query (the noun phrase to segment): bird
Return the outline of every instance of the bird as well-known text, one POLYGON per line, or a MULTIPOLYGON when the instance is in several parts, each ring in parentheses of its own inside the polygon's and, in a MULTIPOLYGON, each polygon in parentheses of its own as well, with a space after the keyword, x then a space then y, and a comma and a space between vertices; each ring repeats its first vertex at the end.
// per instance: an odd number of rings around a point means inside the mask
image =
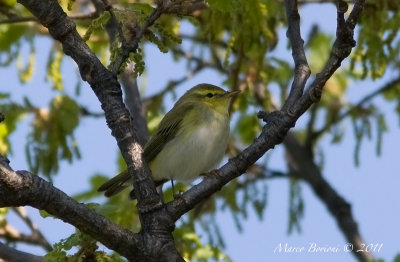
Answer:
MULTIPOLYGON (((239 91, 227 91, 217 86, 203 83, 195 86, 190 89, 175 103, 173 107, 162 119, 157 129, 155 134, 144 147, 143 157, 148 164, 151 171, 153 180, 156 186, 162 185, 166 181, 171 180, 173 188, 173 180, 191 181, 195 179, 200 175, 212 169, 220 162, 224 155, 227 147, 230 130, 230 121, 229 106, 232 98, 241 92, 239 91)), ((97 191, 104 192, 105 197, 110 197, 118 193, 128 186, 132 185, 131 175, 125 170, 101 185, 97 191)), ((130 194, 131 198, 135 198, 134 190, 130 194)))

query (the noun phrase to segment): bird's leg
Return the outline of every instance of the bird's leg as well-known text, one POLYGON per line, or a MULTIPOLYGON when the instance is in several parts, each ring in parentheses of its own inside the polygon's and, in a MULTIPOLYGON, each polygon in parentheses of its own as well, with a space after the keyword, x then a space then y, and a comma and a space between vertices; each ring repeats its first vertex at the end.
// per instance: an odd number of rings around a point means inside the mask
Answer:
POLYGON ((175 193, 174 185, 174 181, 172 178, 171 180, 172 189, 173 193, 173 197, 174 199, 181 198, 182 198, 182 193, 184 192, 180 191, 176 194, 175 193))
POLYGON ((171 184, 173 193, 173 197, 175 195, 174 182, 173 178, 172 180, 171 178, 171 184))

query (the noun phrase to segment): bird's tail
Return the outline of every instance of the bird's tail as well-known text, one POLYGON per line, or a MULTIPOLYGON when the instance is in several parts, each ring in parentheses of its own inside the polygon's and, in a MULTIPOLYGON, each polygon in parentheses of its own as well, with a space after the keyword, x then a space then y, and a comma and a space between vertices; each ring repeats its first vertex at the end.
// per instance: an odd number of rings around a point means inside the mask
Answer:
POLYGON ((107 197, 110 197, 120 192, 127 187, 133 184, 130 180, 131 178, 127 170, 125 170, 109 180, 103 184, 98 188, 99 193, 100 192, 104 191, 104 195, 107 197))
MULTIPOLYGON (((115 195, 123 190, 127 187, 132 185, 131 177, 130 176, 127 170, 125 170, 109 180, 100 186, 98 189, 99 192, 103 192, 103 190, 106 197, 110 197, 115 195)), ((156 187, 161 188, 161 187, 164 183, 168 181, 167 179, 163 179, 163 180, 154 181, 156 187)), ((130 198, 132 199, 136 199, 134 188, 130 193, 130 198)))

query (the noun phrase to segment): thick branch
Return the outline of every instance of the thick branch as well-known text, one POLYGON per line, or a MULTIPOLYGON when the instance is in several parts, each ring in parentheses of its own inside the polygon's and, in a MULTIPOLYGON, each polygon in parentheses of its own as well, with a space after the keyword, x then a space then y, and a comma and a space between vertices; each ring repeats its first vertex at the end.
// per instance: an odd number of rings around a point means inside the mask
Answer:
MULTIPOLYGON (((146 113, 141 100, 137 83, 137 79, 133 77, 132 71, 126 68, 122 74, 121 73, 120 79, 124 93, 124 102, 126 106, 129 111, 132 118, 132 128, 137 131, 137 136, 141 145, 144 146, 147 141, 149 136, 147 128, 146 117, 146 113)), ((109 37, 110 45, 115 41, 118 35, 122 35, 122 30, 121 25, 118 21, 112 8, 107 0, 91 0, 96 9, 97 13, 103 13, 108 9, 111 15, 110 19, 108 21, 105 28, 109 37)))
MULTIPOLYGON (((318 166, 314 163, 311 155, 306 147, 301 146, 293 134, 289 133, 284 142, 289 165, 294 176, 304 180, 311 186, 314 192, 327 207, 329 211, 335 218, 342 232, 348 241, 353 244, 354 248, 353 250, 364 250, 363 243, 366 243, 361 236, 356 222, 353 217, 351 210, 351 206, 343 197, 339 195, 323 177, 318 166)), ((374 259, 372 253, 368 252, 353 252, 359 261, 366 262, 374 259)))
MULTIPOLYGON (((0 20, 0 25, 3 24, 26 23, 24 22, 38 22, 38 20, 37 18, 33 16, 29 17, 19 16, 14 16, 4 20, 0 20)), ((86 20, 93 19, 97 17, 97 14, 95 13, 78 13, 74 14, 69 14, 69 16, 71 19, 78 20, 86 20)))
MULTIPOLYGON (((136 133, 131 127, 131 118, 122 100, 122 94, 120 86, 114 74, 106 69, 77 33, 74 22, 64 13, 57 1, 53 0, 44 0, 40 1, 30 0, 19 0, 47 28, 54 39, 58 40, 62 43, 64 52, 71 57, 78 65, 83 80, 87 81, 100 101, 108 125, 117 141, 119 147, 132 177, 138 203, 139 216, 142 228, 140 234, 140 249, 137 239, 124 239, 117 234, 119 246, 110 247, 131 260, 144 260, 151 261, 159 259, 161 253, 165 261, 183 261, 174 244, 171 232, 174 228, 174 221, 166 216, 162 209, 163 205, 152 180, 149 168, 142 158, 142 148, 136 133)), ((87 232, 107 246, 111 244, 105 234, 97 235, 96 230, 87 228, 95 224, 97 229, 96 216, 80 218, 82 222, 69 220, 66 213, 59 213, 55 215, 74 225, 82 231, 87 232)), ((175 1, 166 1, 166 5, 159 3, 160 9, 151 16, 140 30, 144 30, 156 20, 162 9, 168 10, 177 5, 175 1)), ((29 175, 29 180, 36 181, 32 186, 23 190, 36 190, 42 186, 43 182, 38 182, 29 175)), ((64 205, 57 205, 63 207, 64 211, 69 211, 64 205)), ((80 215, 85 215, 85 208, 80 215)), ((53 213, 57 210, 49 210, 53 213)), ((108 222, 102 220, 103 224, 108 222)), ((139 35, 144 34, 139 31, 139 35)), ((75 207, 71 204, 70 208, 75 207)))
POLYGON ((137 256, 140 245, 138 237, 130 231, 123 229, 109 220, 86 207, 85 205, 77 202, 55 187, 41 178, 26 171, 13 172, 3 161, 0 164, 0 207, 19 206, 23 206, 28 205, 47 212, 78 228, 83 232, 92 236, 108 247, 131 259, 137 256))
POLYGON ((135 174, 134 179, 134 184, 137 193, 139 212, 141 214, 149 210, 155 209, 161 207, 161 201, 151 178, 149 169, 142 159, 141 153, 142 149, 136 134, 131 128, 131 123, 130 115, 125 106, 122 100, 122 92, 119 84, 114 75, 104 67, 95 55, 84 42, 77 32, 74 23, 62 10, 57 1, 49 0, 38 1, 32 0, 20 0, 19 2, 29 9, 49 31, 53 38, 61 42, 65 53, 71 56, 78 65, 82 78, 88 82, 98 98, 105 113, 105 117, 108 125, 117 141, 118 145, 125 160, 129 168, 130 174, 135 174))
MULTIPOLYGON (((18 0, 24 5, 48 28, 51 35, 62 43, 65 53, 71 56, 78 65, 83 79, 88 81, 101 103, 108 124, 129 167, 129 171, 133 176, 142 228, 138 241, 137 236, 121 229, 104 218, 87 209, 84 205, 79 204, 43 180, 29 173, 15 173, 1 165, 0 186, 5 189, 0 191, 0 204, 4 206, 29 205, 45 210, 93 236, 109 247, 133 260, 141 256, 147 255, 147 261, 155 260, 160 253, 167 254, 166 261, 182 261, 174 246, 171 234, 176 220, 204 199, 218 190, 224 185, 244 172, 268 150, 282 142, 288 131, 311 104, 318 100, 321 94, 323 85, 338 67, 343 59, 348 56, 354 43, 352 39, 355 22, 362 8, 363 0, 357 1, 348 21, 344 22, 339 14, 340 22, 337 39, 333 48, 331 58, 324 69, 304 95, 299 97, 307 77, 307 72, 303 70, 295 70, 299 76, 293 86, 290 100, 284 110, 260 115, 267 123, 261 133, 251 145, 217 171, 217 175, 206 178, 199 184, 191 188, 180 198, 163 206, 156 192, 147 167, 141 156, 142 149, 135 133, 131 130, 129 114, 122 101, 121 90, 115 76, 121 65, 126 58, 122 56, 111 72, 105 69, 97 58, 82 40, 75 29, 75 24, 66 15, 55 0, 18 0), (119 234, 112 239, 106 232, 109 226, 119 234), (166 215, 164 207, 168 212, 169 216, 166 215), (117 236, 118 244, 114 242, 117 236)), ((162 11, 169 12, 177 7, 178 1, 158 1, 158 6, 146 22, 136 33, 137 40, 130 43, 130 52, 137 49, 140 38, 148 27, 161 15, 162 11)), ((294 55, 296 66, 304 65, 304 61, 298 60, 298 56, 294 55)))

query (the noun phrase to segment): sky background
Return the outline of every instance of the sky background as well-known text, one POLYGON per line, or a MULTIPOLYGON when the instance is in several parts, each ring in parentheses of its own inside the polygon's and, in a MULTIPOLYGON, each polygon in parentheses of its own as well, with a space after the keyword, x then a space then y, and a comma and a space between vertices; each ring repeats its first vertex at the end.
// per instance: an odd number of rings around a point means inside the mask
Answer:
MULTIPOLYGON (((367 244, 382 244, 381 252, 376 252, 374 256, 390 261, 400 252, 400 229, 398 225, 400 218, 400 189, 398 151, 399 141, 399 118, 393 114, 395 105, 377 97, 376 102, 385 114, 389 130, 383 137, 382 157, 377 157, 375 151, 375 142, 364 141, 360 155, 361 165, 355 168, 353 156, 355 144, 352 129, 348 128, 342 143, 332 145, 328 136, 323 138, 319 146, 325 150, 325 163, 323 175, 337 192, 351 204, 354 217, 358 224, 360 232, 367 244)), ((285 179, 268 180, 268 206, 262 221, 250 210, 248 219, 243 223, 243 232, 238 232, 230 212, 220 212, 217 217, 226 245, 226 253, 235 261, 335 261, 356 261, 352 254, 343 251, 346 241, 333 218, 322 202, 317 199, 309 186, 302 182, 302 193, 305 204, 304 217, 301 222, 302 233, 287 234, 289 202, 289 181, 285 179), (279 246, 287 244, 294 247, 303 247, 307 250, 311 243, 324 247, 338 247, 339 253, 314 253, 305 251, 297 254, 273 251, 279 246)), ((83 157, 81 161, 76 161, 71 165, 62 162, 59 175, 54 178, 54 185, 68 194, 77 194, 87 189, 89 185, 89 176, 96 172, 113 175, 116 171, 117 146, 103 119, 84 118, 75 133, 83 157)), ((47 57, 53 41, 43 37, 35 39, 36 55, 35 73, 28 84, 21 84, 14 66, 0 69, 0 92, 11 92, 13 100, 22 101, 22 96, 28 96, 35 105, 45 107, 55 93, 50 84, 45 82, 47 57)), ((143 90, 145 96, 155 93, 173 76, 178 78, 185 73, 185 63, 173 63, 170 55, 160 53, 155 47, 149 46, 146 50, 147 58, 146 75, 139 80, 147 89, 143 90)), ((302 28, 302 36, 307 36, 310 25, 317 22, 322 31, 334 32, 336 25, 336 12, 332 4, 309 6, 301 10, 302 28)), ((57 219, 40 217, 35 209, 28 208, 29 215, 33 217, 46 237, 53 243, 67 237, 74 231, 73 227, 57 219)), ((18 126, 16 133, 12 134, 13 153, 9 158, 14 169, 29 169, 25 160, 24 147, 31 117, 29 117, 18 126)), ((375 82, 351 83, 349 89, 349 100, 356 101, 396 76, 387 71, 384 78, 375 82)), ((69 57, 65 57, 62 64, 63 82, 66 93, 73 96, 78 79, 76 66, 69 57)), ((180 95, 195 84, 204 82, 219 85, 224 81, 219 74, 206 70, 177 88, 180 95)), ((79 101, 93 111, 100 112, 100 105, 87 83, 82 83, 79 101)), ((278 146, 274 150, 267 152, 271 169, 285 169, 283 146, 278 146)), ((285 29, 280 31, 280 43, 274 54, 291 62, 291 51, 286 48, 285 29)), ((26 245, 19 245, 19 249, 39 254, 44 254, 43 250, 26 245)), ((9 216, 9 222, 19 228, 23 224, 14 216, 9 216)), ((172 108, 172 98, 168 95, 166 109, 172 108)), ((29 54, 29 48, 25 47, 23 56, 29 54)), ((304 118, 300 118, 297 127, 304 123, 304 118)), ((184 26, 182 30, 190 30, 190 27, 184 26)), ((349 127, 349 122, 343 122, 349 127)))

